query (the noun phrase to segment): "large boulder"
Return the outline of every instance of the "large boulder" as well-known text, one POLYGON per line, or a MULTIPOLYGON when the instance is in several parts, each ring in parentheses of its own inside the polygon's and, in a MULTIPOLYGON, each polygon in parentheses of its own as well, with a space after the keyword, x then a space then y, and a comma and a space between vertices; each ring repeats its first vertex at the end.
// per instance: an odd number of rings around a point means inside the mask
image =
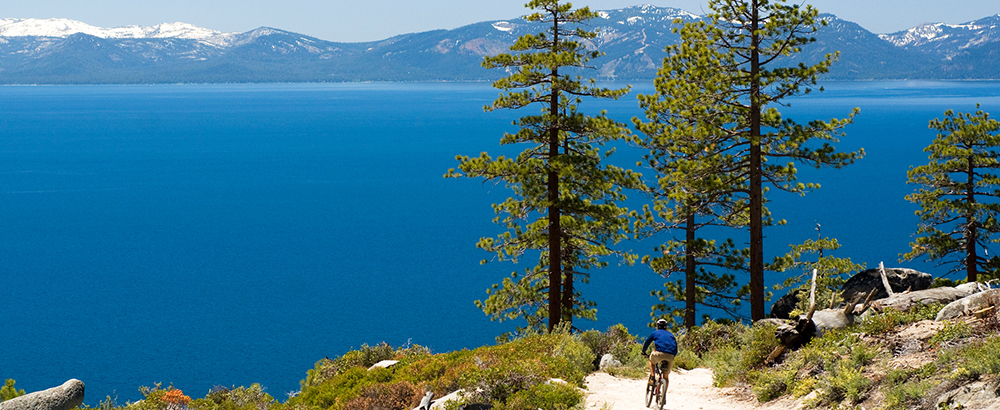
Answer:
POLYGON ((611 354, 609 353, 603 356, 600 360, 599 367, 600 370, 604 371, 611 367, 619 367, 623 364, 611 354))
MULTIPOLYGON (((883 285, 879 268, 864 270, 850 278, 844 285, 842 289, 843 300, 850 301, 857 297, 865 297, 860 295, 866 295, 874 289, 877 290, 872 299, 876 300, 888 297, 883 285)), ((932 282, 932 275, 907 268, 885 268, 886 275, 891 288, 894 292, 915 291, 928 289, 932 282)))
POLYGON ((988 307, 1000 305, 1000 289, 993 289, 971 295, 950 303, 943 308, 937 315, 936 320, 939 321, 953 319, 975 312, 988 307))
POLYGON ((780 319, 790 319, 790 314, 794 309, 798 302, 800 292, 806 292, 802 289, 793 289, 779 299, 772 305, 771 310, 770 317, 780 319))
POLYGON ((959 287, 941 287, 928 289, 905 293, 899 293, 887 298, 874 301, 870 307, 874 310, 880 312, 888 308, 891 308, 897 311, 908 311, 912 307, 919 304, 924 305, 937 303, 946 304, 968 296, 976 292, 975 286, 963 286, 959 287))
POLYGON ((84 383, 79 380, 71 379, 60 386, 28 394, 9 400, 0 403, 0 410, 69 410, 78 407, 83 404, 84 396, 84 383))

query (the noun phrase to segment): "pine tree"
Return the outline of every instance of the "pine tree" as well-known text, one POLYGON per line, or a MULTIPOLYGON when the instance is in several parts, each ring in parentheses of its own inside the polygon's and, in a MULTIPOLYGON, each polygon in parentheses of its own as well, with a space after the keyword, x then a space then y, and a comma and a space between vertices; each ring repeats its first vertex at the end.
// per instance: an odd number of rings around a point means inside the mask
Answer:
POLYGON ((577 110, 584 97, 617 99, 629 90, 597 88, 593 79, 586 83, 573 74, 586 67, 587 62, 602 53, 588 50, 582 41, 595 37, 596 33, 583 30, 578 24, 597 16, 587 8, 573 10, 570 3, 560 4, 558 0, 533 0, 525 6, 537 11, 524 19, 547 24, 546 32, 521 36, 510 49, 515 52, 484 58, 483 67, 503 68, 512 74, 495 82, 494 87, 505 91, 485 111, 539 106, 541 114, 524 116, 514 123, 520 130, 501 139, 501 144, 524 144, 529 146, 515 158, 493 157, 484 152, 477 158, 458 156, 460 173, 452 170, 445 176, 482 178, 504 184, 513 191, 513 196, 493 207, 497 215, 494 221, 506 229, 498 238, 481 238, 477 246, 495 254, 498 260, 516 261, 528 252, 538 251, 539 263, 522 274, 515 273, 489 290, 489 298, 476 304, 496 320, 525 318, 529 327, 540 327, 546 317, 549 330, 564 320, 570 327, 574 317, 594 319, 593 303, 582 299, 575 283, 588 280, 588 270, 607 266, 606 257, 615 253, 630 260, 630 255, 614 251, 608 245, 623 240, 629 220, 626 210, 616 205, 625 199, 621 188, 639 186, 639 177, 631 172, 603 163, 613 149, 602 150, 605 144, 625 136, 622 125, 607 118, 604 112, 597 116, 585 115, 577 110))
POLYGON ((706 23, 698 22, 682 32, 682 42, 666 48, 667 56, 655 82, 656 94, 639 95, 640 106, 646 112, 647 122, 634 117, 633 123, 646 137, 632 139, 635 144, 650 152, 644 156, 645 165, 655 172, 655 183, 649 191, 653 199, 653 206, 644 208, 643 217, 636 222, 636 229, 645 237, 669 230, 684 237, 671 239, 643 260, 659 275, 669 278, 675 273, 684 273, 684 279, 664 283, 665 290, 651 292, 662 302, 653 306, 653 316, 659 316, 661 311, 684 317, 684 326, 695 327, 697 304, 722 309, 738 319, 737 309, 746 299, 748 288, 739 286, 733 273, 715 273, 720 269, 730 272, 745 272, 748 250, 737 248, 731 239, 721 243, 698 236, 708 227, 745 225, 747 209, 745 201, 738 201, 738 194, 747 190, 738 165, 732 154, 722 150, 732 137, 726 126, 739 120, 735 112, 717 98, 725 93, 729 75, 724 69, 730 65, 705 35, 706 23), (666 302, 672 299, 685 302, 685 309, 670 309, 666 302))
POLYGON ((1000 178, 995 174, 1000 165, 1000 122, 989 118, 989 114, 981 111, 978 104, 975 114, 946 111, 944 120, 935 119, 930 122, 929 127, 938 131, 937 138, 923 151, 929 153, 930 163, 908 170, 908 183, 922 185, 915 193, 905 196, 908 201, 921 205, 916 214, 920 219, 916 241, 911 244, 911 251, 902 256, 909 261, 923 255, 929 260, 941 260, 942 264, 950 263, 956 266, 951 272, 965 270, 968 282, 976 282, 980 272, 992 272, 994 263, 977 253, 977 247, 983 247, 1000 229, 997 219, 1000 207, 996 200, 1000 195, 1000 178))
POLYGON ((804 313, 809 310, 809 289, 811 285, 811 272, 815 269, 817 273, 817 285, 816 300, 820 308, 827 304, 831 307, 836 306, 843 302, 851 302, 840 299, 840 290, 847 280, 846 276, 851 273, 862 271, 866 267, 862 264, 853 263, 850 258, 837 258, 824 251, 834 251, 841 247, 836 239, 819 237, 815 240, 807 240, 797 245, 789 245, 790 249, 786 255, 778 257, 768 266, 768 270, 779 272, 792 272, 799 270, 799 274, 790 277, 775 288, 786 288, 794 286, 807 291, 799 293, 799 300, 796 309, 804 313), (817 255, 814 261, 812 255, 817 255))
POLYGON ((825 23, 811 6, 788 5, 782 0, 710 0, 710 23, 689 23, 679 30, 684 41, 689 41, 688 52, 663 71, 670 73, 684 72, 684 79, 699 79, 693 83, 708 88, 698 99, 692 99, 689 106, 675 108, 683 112, 691 112, 702 118, 715 115, 722 120, 700 122, 700 126, 710 127, 700 135, 715 135, 720 141, 711 149, 734 165, 729 183, 732 190, 742 190, 738 204, 746 203, 746 219, 750 233, 749 272, 751 318, 755 321, 764 317, 765 288, 764 283, 763 226, 772 221, 764 205, 766 185, 789 192, 802 193, 819 186, 797 182, 795 163, 819 167, 827 166, 837 168, 850 164, 863 155, 863 151, 839 153, 829 143, 835 143, 843 127, 852 122, 856 109, 845 119, 832 119, 828 122, 816 120, 803 125, 782 117, 775 107, 788 97, 810 92, 820 74, 827 72, 836 57, 831 55, 811 66, 789 64, 791 56, 800 51, 801 47, 814 41, 810 35, 825 23), (693 51, 695 47, 708 48, 702 51, 693 51), (708 63, 691 59, 704 58, 708 63))

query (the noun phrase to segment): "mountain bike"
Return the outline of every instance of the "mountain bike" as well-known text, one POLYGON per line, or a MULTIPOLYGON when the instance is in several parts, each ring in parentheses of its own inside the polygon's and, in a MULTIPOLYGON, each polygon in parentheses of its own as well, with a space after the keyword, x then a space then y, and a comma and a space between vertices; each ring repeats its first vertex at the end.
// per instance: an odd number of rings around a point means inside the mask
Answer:
POLYGON ((656 408, 662 410, 665 403, 665 398, 667 387, 667 382, 663 375, 663 371, 670 371, 666 368, 668 361, 662 361, 658 366, 654 366, 654 373, 650 378, 648 382, 645 397, 645 401, 646 407, 651 407, 655 397, 656 408))

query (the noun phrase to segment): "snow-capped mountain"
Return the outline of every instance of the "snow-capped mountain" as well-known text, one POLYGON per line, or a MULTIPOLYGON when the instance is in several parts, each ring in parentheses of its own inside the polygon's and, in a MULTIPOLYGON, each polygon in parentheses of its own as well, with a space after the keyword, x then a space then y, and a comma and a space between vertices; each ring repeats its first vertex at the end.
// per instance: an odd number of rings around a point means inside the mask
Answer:
POLYGON ((80 33, 106 39, 169 38, 196 39, 205 39, 221 35, 221 32, 179 22, 158 24, 153 26, 130 26, 110 28, 103 28, 94 26, 78 21, 63 18, 45 19, 0 19, 0 37, 22 37, 26 36, 45 37, 59 37, 63 38, 80 33))
MULTIPOLYGON (((0 84, 244 82, 403 81, 472 81, 493 80, 505 74, 500 70, 485 70, 481 66, 483 56, 506 52, 520 35, 545 31, 543 25, 519 19, 488 21, 453 29, 404 34, 379 41, 360 43, 336 43, 278 29, 262 27, 245 33, 223 33, 178 22, 148 27, 133 26, 105 29, 66 19, 0 19, 0 84)), ((827 14, 822 16, 829 24, 815 33, 816 42, 804 46, 796 61, 811 63, 839 50, 840 56, 824 79, 1000 79, 1000 16, 992 16, 961 25, 926 25, 902 32, 879 36, 854 23, 827 14)), ((585 44, 606 54, 588 63, 596 69, 584 75, 606 79, 647 81, 655 76, 665 55, 664 47, 677 42, 680 37, 672 31, 677 21, 695 21, 703 17, 680 9, 647 5, 598 12, 599 17, 585 22, 585 27, 599 34, 585 44)))
POLYGON ((953 25, 941 23, 929 23, 920 25, 911 29, 894 33, 880 35, 881 38, 899 47, 910 49, 917 49, 929 53, 938 54, 943 58, 950 58, 968 49, 986 44, 1000 41, 1000 14, 957 25, 953 25))

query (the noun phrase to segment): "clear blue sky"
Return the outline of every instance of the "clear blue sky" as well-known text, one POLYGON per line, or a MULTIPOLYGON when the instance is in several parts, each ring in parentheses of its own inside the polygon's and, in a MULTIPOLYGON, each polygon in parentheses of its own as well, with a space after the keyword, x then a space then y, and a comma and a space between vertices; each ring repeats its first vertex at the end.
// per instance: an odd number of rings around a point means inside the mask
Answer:
MULTIPOLYGON (((324 40, 348 42, 380 40, 394 35, 442 28, 449 29, 481 21, 515 18, 525 14, 524 0, 183 0, 3 0, 0 18, 69 18, 102 27, 115 27, 129 25, 147 25, 179 21, 226 32, 241 32, 264 26, 277 28, 317 37, 324 40)), ((810 0, 809 4, 847 20, 853 21, 876 33, 888 33, 903 30, 925 22, 961 23, 1000 13, 1000 0, 810 0)), ((595 10, 612 9, 647 3, 649 0, 592 0, 572 2, 577 7, 588 6, 595 10)), ((707 7, 707 0, 659 0, 651 3, 658 6, 681 8, 701 15, 707 7)))

